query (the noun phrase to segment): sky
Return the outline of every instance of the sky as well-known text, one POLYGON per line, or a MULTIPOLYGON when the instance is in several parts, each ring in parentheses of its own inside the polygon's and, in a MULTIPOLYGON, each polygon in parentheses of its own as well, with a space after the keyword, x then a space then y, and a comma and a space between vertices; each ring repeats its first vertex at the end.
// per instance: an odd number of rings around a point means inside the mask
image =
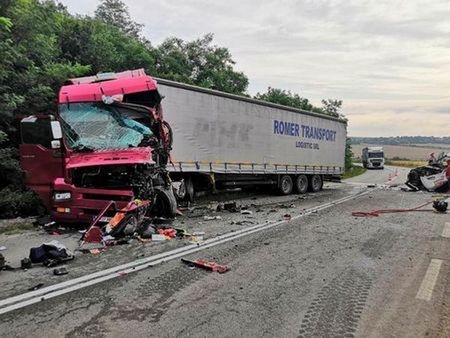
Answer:
MULTIPOLYGON (((250 83, 248 92, 252 95, 271 87, 289 90, 309 99, 318 106, 323 98, 343 99, 343 112, 349 120, 348 130, 349 136, 398 136, 405 135, 450 136, 450 2, 437 0, 420 1, 416 0, 259 0, 229 0, 225 1, 189 0, 124 0, 134 21, 145 24, 142 34, 156 46, 169 37, 177 37, 187 40, 195 39, 209 32, 214 33, 216 44, 228 48, 236 62, 236 69, 244 72, 249 78, 250 83)), ((60 0, 72 14, 92 15, 99 2, 95 0, 60 0)))

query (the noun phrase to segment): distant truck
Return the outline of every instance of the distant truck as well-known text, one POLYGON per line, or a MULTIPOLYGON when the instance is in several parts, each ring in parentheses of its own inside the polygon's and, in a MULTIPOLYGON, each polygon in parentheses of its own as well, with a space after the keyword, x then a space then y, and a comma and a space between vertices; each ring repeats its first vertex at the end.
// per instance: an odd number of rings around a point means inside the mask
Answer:
POLYGON ((384 169, 384 152, 382 147, 366 147, 362 149, 362 161, 364 168, 371 169, 384 169))
POLYGON ((173 129, 172 166, 167 166, 172 180, 180 182, 179 198, 192 199, 196 192, 239 187, 268 186, 282 194, 304 193, 308 190, 314 192, 322 189, 324 179, 338 177, 344 173, 344 163, 347 122, 342 119, 226 93, 156 78, 159 91, 164 98, 164 116, 173 129))

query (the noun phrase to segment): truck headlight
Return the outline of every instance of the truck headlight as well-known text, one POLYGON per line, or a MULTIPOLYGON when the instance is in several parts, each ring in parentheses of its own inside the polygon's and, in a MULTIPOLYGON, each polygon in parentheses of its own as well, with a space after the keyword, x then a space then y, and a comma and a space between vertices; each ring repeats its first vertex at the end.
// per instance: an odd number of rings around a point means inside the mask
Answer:
POLYGON ((55 201, 62 201, 71 199, 71 192, 55 192, 53 197, 55 201))

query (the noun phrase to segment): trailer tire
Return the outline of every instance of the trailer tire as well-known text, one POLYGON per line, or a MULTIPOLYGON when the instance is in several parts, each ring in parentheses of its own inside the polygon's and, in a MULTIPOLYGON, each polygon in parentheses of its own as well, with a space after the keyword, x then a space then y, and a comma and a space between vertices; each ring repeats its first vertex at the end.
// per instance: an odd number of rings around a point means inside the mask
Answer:
POLYGON ((308 189, 308 179, 306 175, 302 174, 300 175, 298 175, 295 182, 295 189, 297 193, 302 194, 306 193, 308 189))
POLYGON ((309 186, 309 190, 312 192, 317 192, 321 190, 323 186, 323 180, 321 175, 315 174, 311 176, 310 175, 309 186))
POLYGON ((288 175, 282 175, 279 180, 278 190, 280 194, 284 195, 288 195, 292 193, 294 187, 292 178, 288 175))
POLYGON ((182 201, 184 201, 193 202, 195 193, 194 190, 194 186, 191 177, 187 177, 183 179, 179 189, 178 190, 176 196, 177 200, 182 201))
POLYGON ((155 216, 160 217, 172 218, 176 216, 177 206, 177 202, 174 194, 172 189, 168 189, 162 186, 158 186, 154 188, 155 193, 155 197, 154 204, 152 208, 150 213, 155 216))

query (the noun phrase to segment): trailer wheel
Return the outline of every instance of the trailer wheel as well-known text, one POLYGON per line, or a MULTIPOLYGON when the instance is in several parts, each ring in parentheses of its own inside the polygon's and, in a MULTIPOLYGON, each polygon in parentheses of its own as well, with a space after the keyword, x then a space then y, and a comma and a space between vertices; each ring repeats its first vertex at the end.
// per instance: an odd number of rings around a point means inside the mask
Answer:
POLYGON ((172 189, 168 189, 162 186, 158 186, 154 188, 156 194, 155 201, 150 213, 157 217, 163 217, 172 218, 176 216, 177 204, 175 196, 172 189))
POLYGON ((300 194, 303 194, 307 192, 308 188, 308 180, 307 176, 302 174, 302 175, 297 176, 295 184, 296 192, 300 194))
POLYGON ((177 195, 177 199, 183 201, 193 202, 194 198, 194 188, 193 183, 191 177, 186 177, 182 182, 177 195))
POLYGON ((310 176, 309 186, 309 190, 313 192, 317 192, 321 190, 323 186, 323 183, 322 176, 317 174, 313 174, 315 175, 310 176))
POLYGON ((278 189, 281 195, 288 195, 292 193, 293 189, 293 183, 292 178, 288 175, 284 175, 280 177, 278 189))

